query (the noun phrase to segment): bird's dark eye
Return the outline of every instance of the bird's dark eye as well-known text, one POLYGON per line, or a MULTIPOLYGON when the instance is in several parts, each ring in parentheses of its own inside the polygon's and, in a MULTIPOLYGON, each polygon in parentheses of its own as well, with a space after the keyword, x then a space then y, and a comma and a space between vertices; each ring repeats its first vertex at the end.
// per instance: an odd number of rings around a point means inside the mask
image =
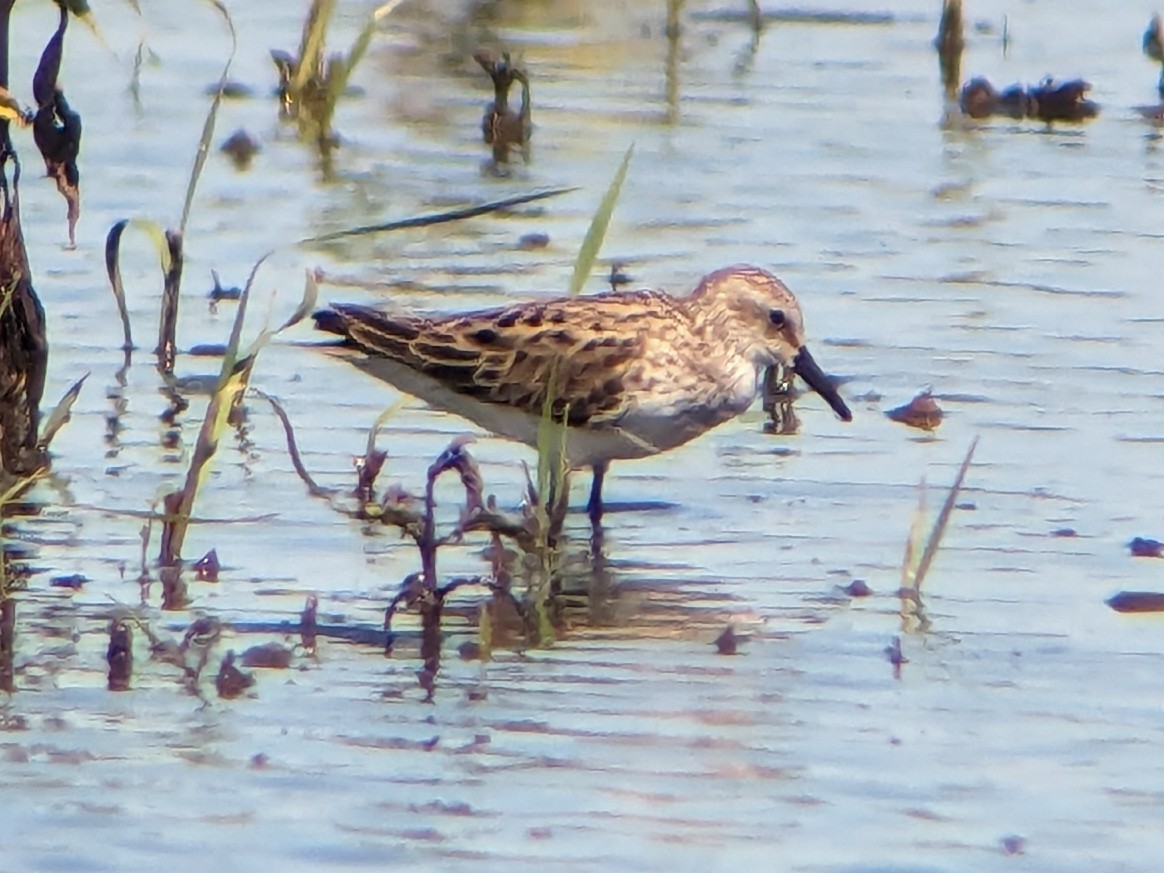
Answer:
POLYGON ((785 323, 785 315, 782 309, 771 309, 768 316, 771 324, 778 329, 783 327, 785 323))

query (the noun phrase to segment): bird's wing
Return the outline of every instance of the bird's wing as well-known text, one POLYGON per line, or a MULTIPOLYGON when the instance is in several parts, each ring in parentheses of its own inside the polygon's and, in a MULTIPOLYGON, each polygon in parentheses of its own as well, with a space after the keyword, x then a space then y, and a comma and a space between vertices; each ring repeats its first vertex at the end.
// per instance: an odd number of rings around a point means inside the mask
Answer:
POLYGON ((635 291, 525 303, 503 308, 441 318, 390 314, 364 306, 338 305, 316 317, 320 328, 341 334, 367 354, 389 358, 436 379, 456 391, 484 401, 515 407, 533 415, 541 415, 549 394, 555 417, 567 414, 570 425, 600 425, 616 422, 633 401, 633 391, 642 384, 642 359, 653 327, 686 317, 671 298, 659 292, 635 291))

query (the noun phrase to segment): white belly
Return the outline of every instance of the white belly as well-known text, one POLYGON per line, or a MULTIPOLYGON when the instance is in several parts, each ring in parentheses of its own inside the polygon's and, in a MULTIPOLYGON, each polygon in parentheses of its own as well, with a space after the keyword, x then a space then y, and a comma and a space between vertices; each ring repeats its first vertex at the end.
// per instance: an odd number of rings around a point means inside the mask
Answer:
MULTIPOLYGON (((711 405, 689 406, 675 402, 645 404, 627 414, 618 423, 570 428, 567 441, 567 456, 572 467, 591 466, 605 461, 647 457, 679 446, 746 410, 754 397, 754 381, 750 394, 745 388, 716 397, 711 405)), ((448 388, 440 381, 387 358, 367 356, 342 347, 333 347, 329 352, 345 359, 364 371, 437 409, 458 415, 492 433, 536 448, 541 419, 513 407, 479 400, 448 388)))

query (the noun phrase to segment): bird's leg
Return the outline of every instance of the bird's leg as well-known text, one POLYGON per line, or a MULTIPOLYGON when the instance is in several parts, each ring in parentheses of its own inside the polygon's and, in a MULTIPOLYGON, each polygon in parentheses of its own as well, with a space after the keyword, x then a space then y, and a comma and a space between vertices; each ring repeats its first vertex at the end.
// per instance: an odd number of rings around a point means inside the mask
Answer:
POLYGON ((588 514, 592 522, 596 524, 600 522, 603 512, 603 506, 601 492, 604 478, 607 468, 607 462, 593 464, 592 488, 587 507, 588 514))

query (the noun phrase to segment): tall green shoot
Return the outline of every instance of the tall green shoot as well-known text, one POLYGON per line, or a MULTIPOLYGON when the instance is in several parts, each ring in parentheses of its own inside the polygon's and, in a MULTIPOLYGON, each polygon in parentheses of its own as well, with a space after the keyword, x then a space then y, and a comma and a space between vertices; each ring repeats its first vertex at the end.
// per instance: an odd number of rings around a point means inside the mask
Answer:
MULTIPOLYGON (((536 510, 544 580, 551 578, 554 560, 554 546, 563 524, 568 497, 567 423, 569 414, 568 408, 556 413, 559 373, 553 370, 549 376, 538 433, 538 458, 537 477, 538 499, 536 510)), ((591 221, 575 260, 569 290, 570 297, 578 295, 591 274, 604 240, 627 173, 634 149, 633 144, 627 150, 591 221)), ((545 598, 537 597, 539 603, 545 598)))
POLYGON ((914 515, 904 554, 901 575, 901 587, 899 593, 902 604, 902 619, 906 620, 910 611, 916 616, 919 625, 923 630, 930 625, 921 600, 921 587, 937 554, 978 443, 978 437, 974 437, 923 547, 922 534, 926 512, 926 494, 925 479, 921 481, 919 488, 919 505, 914 515))

